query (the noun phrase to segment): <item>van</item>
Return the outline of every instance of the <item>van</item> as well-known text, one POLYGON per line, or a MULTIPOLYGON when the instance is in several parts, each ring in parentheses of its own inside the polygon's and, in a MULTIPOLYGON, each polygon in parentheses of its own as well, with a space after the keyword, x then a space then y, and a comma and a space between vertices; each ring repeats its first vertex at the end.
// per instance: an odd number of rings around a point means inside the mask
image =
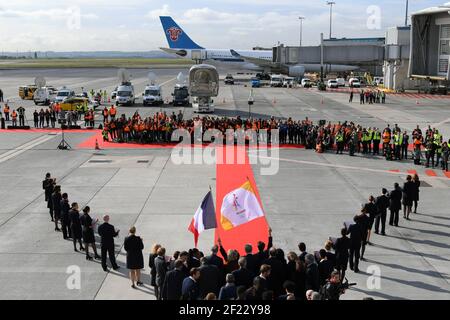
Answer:
POLYGON ((338 88, 338 83, 336 79, 330 79, 329 81, 328 79, 327 87, 330 88, 338 88))
POLYGON ((70 98, 75 96, 75 92, 72 90, 65 88, 67 87, 62 87, 57 93, 54 99, 54 102, 59 103, 61 103, 70 98))
POLYGON ((293 88, 294 84, 294 78, 292 77, 285 77, 283 81, 283 87, 288 88, 293 88))
POLYGON ((135 103, 135 98, 134 89, 133 85, 129 82, 123 82, 117 89, 116 102, 116 106, 123 105, 134 105, 135 103))
POLYGON ((57 94, 57 90, 53 87, 43 87, 38 89, 34 92, 34 96, 33 98, 35 105, 43 104, 44 105, 50 105, 50 104, 55 98, 57 94))
POLYGON ((351 78, 349 81, 349 86, 353 88, 359 88, 361 87, 361 83, 359 79, 357 78, 351 78))
POLYGON ((143 94, 143 104, 144 106, 149 105, 159 105, 163 104, 163 100, 162 96, 161 87, 156 85, 147 85, 145 89, 143 94))
POLYGON ((310 79, 308 78, 303 78, 301 81, 301 86, 305 88, 310 88, 312 87, 312 83, 310 79))
POLYGON ((345 87, 346 80, 343 78, 337 78, 336 80, 338 84, 338 87, 345 87))
POLYGON ((273 75, 271 76, 270 85, 272 87, 282 87, 283 83, 283 76, 281 75, 273 75))

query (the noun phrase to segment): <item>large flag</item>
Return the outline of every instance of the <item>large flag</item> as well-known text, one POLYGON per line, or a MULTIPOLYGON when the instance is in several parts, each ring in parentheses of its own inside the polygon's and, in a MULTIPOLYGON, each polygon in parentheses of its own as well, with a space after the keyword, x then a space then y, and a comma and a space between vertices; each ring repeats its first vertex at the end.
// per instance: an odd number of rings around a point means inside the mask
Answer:
POLYGON ((264 213, 249 180, 237 189, 230 192, 224 197, 221 208, 221 224, 223 229, 227 231, 233 228, 264 216, 264 213))
POLYGON ((215 211, 214 203, 211 191, 210 190, 204 198, 201 204, 194 215, 189 227, 188 230, 194 234, 195 247, 197 247, 198 240, 199 234, 201 234, 204 230, 213 229, 217 227, 215 211))

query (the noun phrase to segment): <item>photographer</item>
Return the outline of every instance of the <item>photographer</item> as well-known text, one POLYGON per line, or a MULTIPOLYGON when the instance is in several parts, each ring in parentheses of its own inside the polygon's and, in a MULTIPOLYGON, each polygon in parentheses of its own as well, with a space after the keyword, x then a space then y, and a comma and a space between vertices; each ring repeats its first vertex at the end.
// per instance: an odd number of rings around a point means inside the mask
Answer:
POLYGON ((348 284, 347 282, 343 283, 341 283, 340 277, 340 273, 337 271, 333 271, 329 279, 323 287, 321 288, 320 293, 322 297, 322 300, 339 300, 340 296, 346 292, 344 291, 348 288, 348 284))

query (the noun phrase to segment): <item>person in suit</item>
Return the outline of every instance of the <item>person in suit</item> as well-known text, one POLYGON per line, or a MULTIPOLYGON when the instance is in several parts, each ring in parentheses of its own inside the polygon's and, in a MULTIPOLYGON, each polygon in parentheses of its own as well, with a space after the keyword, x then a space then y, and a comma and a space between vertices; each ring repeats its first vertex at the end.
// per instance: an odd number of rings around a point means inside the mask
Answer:
POLYGON ((318 291, 320 287, 319 280, 319 274, 318 267, 316 263, 314 255, 310 254, 305 255, 306 271, 306 282, 305 289, 308 290, 318 291))
POLYGON ((305 256, 308 254, 306 250, 306 244, 302 242, 300 242, 298 246, 300 252, 299 257, 299 259, 303 262, 305 262, 305 256))
POLYGON ((156 283, 156 273, 157 275, 155 264, 155 260, 158 255, 157 254, 158 250, 162 247, 160 244, 154 244, 152 247, 151 252, 149 256, 149 263, 151 282, 151 286, 153 286, 155 295, 157 298, 159 295, 159 289, 156 283))
POLYGON ((326 250, 324 249, 319 250, 320 260, 318 264, 319 278, 319 282, 320 286, 323 286, 326 282, 334 269, 334 266, 331 260, 330 262, 327 257, 326 250))
POLYGON ((157 257, 156 257, 154 262, 156 271, 156 284, 158 288, 158 293, 157 300, 162 300, 162 289, 165 279, 167 272, 168 262, 167 264, 165 255, 166 251, 165 248, 162 247, 158 249, 157 253, 157 257))
POLYGON ((375 220, 377 215, 377 208, 375 202, 375 198, 371 195, 369 198, 369 202, 364 205, 364 209, 367 214, 368 214, 369 220, 367 235, 367 242, 370 246, 370 241, 371 231, 375 220))
POLYGON ((183 269, 184 265, 183 261, 178 259, 175 262, 173 270, 167 272, 162 289, 162 293, 161 295, 163 300, 167 300, 172 301, 180 300, 182 295, 182 289, 183 281, 186 277, 183 269))
POLYGON ((61 187, 62 186, 56 185, 54 189, 54 191, 51 197, 52 204, 53 210, 53 215, 55 226, 55 231, 61 231, 58 226, 58 222, 60 221, 61 217, 61 201, 62 197, 61 192, 61 187))
POLYGON ((255 256, 256 264, 256 269, 258 273, 263 262, 264 260, 268 258, 269 254, 268 253, 269 249, 271 248, 273 244, 272 234, 272 230, 269 226, 269 235, 267 249, 264 242, 260 241, 257 244, 258 252, 253 256, 255 256))
POLYGON ((295 295, 295 291, 296 287, 294 282, 287 280, 283 285, 283 289, 285 290, 285 294, 282 295, 277 298, 277 300, 283 301, 292 300, 297 300, 296 296, 295 295))
POLYGON ((244 287, 248 288, 252 285, 254 276, 252 272, 247 268, 247 258, 245 257, 240 257, 238 261, 239 267, 239 269, 232 272, 232 274, 235 280, 235 284, 237 287, 242 286, 246 286, 244 287))
POLYGON ((110 219, 109 215, 105 215, 103 218, 104 223, 98 227, 98 233, 101 238, 101 261, 102 267, 105 272, 108 271, 106 262, 107 254, 108 254, 112 268, 115 270, 120 269, 116 262, 114 248, 114 238, 119 235, 120 230, 116 231, 113 225, 109 224, 110 219))
POLYGON ((200 261, 201 261, 201 267, 199 268, 200 274, 199 286, 200 294, 200 299, 204 299, 208 293, 213 293, 217 295, 219 294, 220 284, 220 278, 221 274, 219 270, 216 265, 210 264, 207 258, 203 257, 200 261))
MULTIPOLYGON (((414 213, 417 213, 418 201, 419 201, 420 185, 420 180, 418 175, 416 174, 414 174, 413 179, 413 181, 415 185, 414 192, 412 200, 413 200, 414 208, 414 213)), ((449 144, 450 146, 450 142, 449 140, 449 144)))
POLYGON ((364 257, 366 246, 369 242, 367 241, 368 237, 369 230, 371 227, 371 220, 369 216, 367 215, 368 213, 365 207, 363 207, 359 216, 358 215, 357 224, 361 225, 362 236, 361 243, 361 247, 360 260, 365 261, 364 257))
POLYGON ((42 187, 45 192, 44 191, 45 198, 45 202, 47 202, 49 197, 52 195, 47 192, 48 183, 52 183, 53 179, 51 177, 51 173, 46 173, 45 178, 42 182, 42 187))
POLYGON ((211 255, 207 256, 206 259, 208 260, 208 264, 213 265, 214 265, 221 271, 223 270, 224 264, 223 260, 218 255, 219 247, 218 245, 214 245, 211 249, 211 255))
MULTIPOLYGON (((265 291, 267 290, 266 283, 267 282, 264 277, 260 275, 260 276, 255 277, 253 281, 253 286, 245 291, 244 298, 244 300, 251 301, 258 301, 262 300, 262 296, 265 291)), ((269 267, 268 271, 270 275, 270 266, 264 265, 262 265, 261 268, 267 270, 269 267)))
POLYGON ((257 261, 256 257, 252 254, 253 250, 253 248, 251 244, 246 244, 244 247, 246 262, 246 268, 254 275, 256 275, 258 273, 257 266, 257 261))
POLYGON ((270 275, 268 279, 268 289, 274 291, 275 295, 277 296, 281 295, 282 291, 282 286, 286 278, 286 266, 277 256, 277 249, 273 247, 269 250, 269 258, 263 261, 263 264, 269 265, 271 267, 271 271, 270 275))
POLYGON ((287 280, 293 282, 295 285, 295 296, 298 297, 304 298, 306 290, 305 291, 306 277, 306 267, 305 263, 300 260, 295 252, 289 252, 288 254, 287 275, 287 280))
POLYGON ((78 241, 79 243, 80 251, 84 251, 85 249, 82 244, 82 230, 79 211, 78 203, 74 202, 75 203, 72 203, 70 211, 69 209, 70 226, 74 249, 75 252, 79 252, 78 251, 76 247, 76 242, 78 241))
POLYGON ((402 194, 402 190, 397 182, 394 185, 394 190, 392 190, 389 194, 390 205, 389 203, 390 214, 389 225, 398 227, 399 216, 399 212, 401 208, 402 194))
POLYGON ((349 257, 350 269, 356 273, 360 272, 358 266, 359 266, 360 254, 361 246, 365 232, 361 223, 359 224, 360 216, 355 216, 353 220, 355 223, 349 226, 347 232, 350 236, 350 242, 349 257))
POLYGON ((198 282, 201 276, 201 274, 199 268, 192 268, 190 271, 190 276, 184 279, 182 285, 182 300, 189 300, 194 301, 199 299, 200 293, 199 286, 198 282))
POLYGON ((89 254, 89 246, 92 247, 95 255, 95 259, 99 260, 100 256, 98 255, 95 242, 94 227, 97 224, 98 220, 94 220, 89 216, 90 211, 90 207, 86 206, 83 210, 83 214, 80 219, 81 224, 82 228, 82 236, 86 251, 86 260, 92 260, 92 258, 89 254))
POLYGON ((337 239, 335 244, 334 245, 335 252, 336 254, 336 269, 340 272, 341 282, 345 277, 345 273, 347 269, 349 258, 349 252, 351 244, 351 240, 347 237, 347 229, 342 227, 341 232, 341 237, 337 239))
POLYGON ((189 254, 187 262, 187 264, 190 271, 193 268, 199 268, 201 265, 200 260, 201 256, 200 251, 196 248, 192 248, 194 249, 189 249, 189 254))
POLYGON ((385 228, 387 213, 387 207, 388 209, 390 203, 389 198, 387 195, 388 191, 384 188, 382 190, 382 195, 378 197, 377 198, 375 203, 377 208, 377 215, 375 221, 375 233, 377 234, 379 233, 379 229, 380 223, 381 221, 381 235, 385 235, 385 228))
POLYGON ((412 210, 413 200, 417 192, 416 191, 416 185, 412 180, 412 179, 411 175, 408 175, 406 181, 403 186, 402 202, 403 206, 404 217, 406 220, 410 220, 409 216, 412 210))
POLYGON ((70 207, 67 193, 62 193, 62 198, 60 202, 61 214, 61 227, 63 235, 63 237, 65 240, 71 237, 69 212, 70 208, 70 207))
POLYGON ((54 216, 53 205, 52 194, 54 193, 54 189, 56 185, 56 180, 54 177, 53 179, 49 179, 48 183, 47 181, 45 192, 46 194, 47 208, 49 209, 49 213, 51 217, 51 221, 54 222, 54 216))
POLYGON ((136 290, 136 285, 141 286, 144 284, 140 281, 140 272, 144 267, 144 261, 142 251, 144 247, 143 241, 140 237, 136 236, 136 229, 134 226, 129 229, 129 236, 125 238, 124 244, 124 248, 127 253, 126 257, 126 261, 127 267, 130 271, 130 279, 132 283, 131 287, 136 290))
POLYGON ((237 296, 237 288, 235 284, 235 279, 233 275, 234 274, 227 274, 226 277, 226 285, 221 288, 219 294, 219 300, 236 300, 237 296))

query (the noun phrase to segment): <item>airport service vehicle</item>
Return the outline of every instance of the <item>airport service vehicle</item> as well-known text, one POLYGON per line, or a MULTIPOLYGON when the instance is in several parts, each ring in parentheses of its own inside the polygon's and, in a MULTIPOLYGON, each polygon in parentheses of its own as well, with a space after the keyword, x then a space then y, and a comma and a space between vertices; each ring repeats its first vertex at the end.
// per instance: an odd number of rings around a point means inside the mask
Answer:
POLYGON ((123 105, 134 105, 135 103, 135 99, 134 86, 130 83, 132 82, 124 82, 119 86, 118 86, 116 98, 116 106, 123 105))
POLYGON ((27 85, 23 86, 20 86, 19 89, 19 97, 23 100, 33 100, 34 93, 37 89, 37 86, 35 85, 27 85))
POLYGON ((305 88, 310 88, 312 87, 312 83, 310 79, 308 78, 303 78, 301 81, 301 86, 305 88))
POLYGON ((173 98, 172 104, 175 106, 180 105, 189 105, 190 102, 189 97, 189 91, 187 86, 183 85, 176 85, 172 94, 173 98))
MULTIPOLYGON (((164 51, 182 58, 224 67, 233 70, 237 69, 253 71, 266 74, 271 73, 279 73, 293 77, 302 77, 307 72, 321 72, 321 64, 301 64, 293 65, 273 62, 273 50, 247 50, 221 49, 207 49, 198 45, 188 35, 170 16, 160 16, 161 23, 169 46, 169 48, 159 48, 164 51)), ((340 65, 333 65, 327 65, 327 71, 336 73, 350 71, 358 69, 356 66, 340 65)))
POLYGON ((201 64, 199 65, 195 65, 190 69, 189 74, 189 93, 192 97, 192 106, 194 112, 214 112, 214 102, 213 97, 217 97, 219 89, 219 75, 216 68, 214 66, 205 64, 201 64))
POLYGON ((382 86, 384 84, 384 80, 383 77, 374 77, 373 85, 378 86, 382 86))
POLYGON ((68 99, 72 97, 75 97, 75 92, 65 87, 62 87, 57 93, 53 101, 57 103, 61 103, 68 99))
POLYGON ((234 79, 231 74, 228 74, 225 78, 224 82, 225 84, 234 85, 234 79))
POLYGON ((162 96, 161 87, 157 85, 147 85, 145 89, 143 94, 143 104, 144 106, 149 105, 159 105, 163 104, 163 100, 162 96))
POLYGON ((330 79, 329 81, 328 79, 327 86, 329 88, 338 88, 338 83, 336 79, 330 79))
POLYGON ((288 88, 293 88, 294 84, 294 78, 292 77, 284 77, 283 83, 283 87, 288 88))
POLYGON ((281 75, 273 75, 271 76, 270 85, 272 87, 282 87, 283 83, 283 76, 281 75))
POLYGON ((261 86, 261 82, 260 79, 255 77, 256 78, 252 78, 251 81, 251 87, 254 88, 259 88, 261 86))
POLYGON ((345 87, 346 80, 343 78, 337 78, 336 80, 338 84, 339 87, 345 87))
POLYGON ((357 78, 351 78, 349 81, 349 86, 353 88, 359 88, 361 87, 361 83, 359 79, 357 78))
POLYGON ((55 98, 57 94, 57 90, 54 87, 48 86, 40 88, 39 88, 34 92, 34 96, 33 98, 35 105, 43 104, 44 105, 50 105, 52 101, 54 101, 55 98))
POLYGON ((85 106, 90 104, 90 100, 88 98, 76 96, 74 96, 66 99, 62 102, 60 104, 61 110, 66 111, 76 111, 77 107, 81 106, 84 108, 85 106))

